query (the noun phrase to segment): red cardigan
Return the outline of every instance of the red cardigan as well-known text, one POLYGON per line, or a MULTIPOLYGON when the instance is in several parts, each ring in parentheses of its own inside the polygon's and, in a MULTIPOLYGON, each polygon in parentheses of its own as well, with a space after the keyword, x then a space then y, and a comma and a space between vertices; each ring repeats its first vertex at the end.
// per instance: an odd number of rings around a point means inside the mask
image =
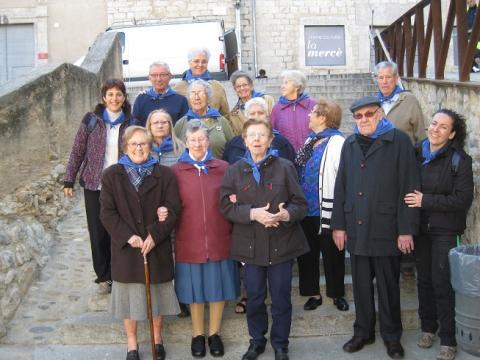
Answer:
POLYGON ((228 166, 227 162, 220 160, 214 159, 207 162, 208 174, 200 171, 192 165, 179 162, 171 167, 177 179, 182 207, 182 213, 177 223, 175 235, 175 256, 177 262, 196 263, 205 263, 209 260, 217 261, 229 258, 232 224, 222 216, 219 210, 219 196, 220 188, 224 174, 228 166))

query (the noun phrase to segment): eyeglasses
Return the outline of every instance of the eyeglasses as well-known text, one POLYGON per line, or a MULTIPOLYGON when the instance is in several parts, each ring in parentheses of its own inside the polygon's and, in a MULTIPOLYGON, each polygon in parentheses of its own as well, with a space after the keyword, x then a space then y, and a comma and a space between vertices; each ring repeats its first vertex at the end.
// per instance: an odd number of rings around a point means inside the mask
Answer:
POLYGON ((152 73, 154 74, 149 74, 150 77, 155 78, 167 78, 171 76, 171 74, 169 73, 152 73))
POLYGON ((361 113, 357 113, 353 114, 353 118, 356 120, 361 120, 363 117, 368 118, 372 118, 375 114, 381 107, 379 107, 374 111, 368 111, 363 114, 361 113))
POLYGON ((191 97, 201 97, 206 96, 206 92, 204 91, 191 91, 189 95, 191 97))
POLYGON ((128 146, 133 149, 135 149, 139 147, 144 148, 148 146, 150 144, 146 143, 128 143, 128 146))
POLYGON ((247 133, 246 136, 247 139, 252 140, 259 138, 260 139, 264 139, 268 137, 268 134, 259 132, 253 132, 251 133, 247 133))
POLYGON ((208 139, 205 137, 200 137, 202 138, 192 139, 187 139, 187 143, 196 144, 200 144, 205 143, 208 139))
POLYGON ((151 122, 152 127, 153 125, 158 126, 163 126, 169 124, 169 122, 167 121, 153 121, 155 122, 151 122))
POLYGON ((245 83, 243 84, 239 84, 235 85, 235 89, 238 89, 250 87, 250 84, 249 83, 245 83))
POLYGON ((206 60, 192 60, 191 62, 196 65, 207 65, 208 63, 208 61, 206 60))

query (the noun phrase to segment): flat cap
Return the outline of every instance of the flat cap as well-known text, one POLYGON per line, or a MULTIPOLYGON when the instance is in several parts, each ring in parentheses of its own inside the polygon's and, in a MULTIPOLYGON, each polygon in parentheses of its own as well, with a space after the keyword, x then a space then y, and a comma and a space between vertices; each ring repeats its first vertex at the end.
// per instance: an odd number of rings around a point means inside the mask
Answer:
POLYGON ((374 96, 365 96, 353 102, 351 106, 350 107, 350 111, 353 113, 357 110, 366 106, 372 105, 376 105, 381 106, 380 100, 376 97, 374 96))

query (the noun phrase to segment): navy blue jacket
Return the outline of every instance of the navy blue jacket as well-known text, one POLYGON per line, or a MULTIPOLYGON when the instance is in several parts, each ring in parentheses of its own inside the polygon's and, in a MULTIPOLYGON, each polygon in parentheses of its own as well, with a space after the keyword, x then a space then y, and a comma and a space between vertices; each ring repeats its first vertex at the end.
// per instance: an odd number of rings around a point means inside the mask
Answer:
POLYGON ((467 13, 467 29, 470 30, 473 28, 473 25, 476 14, 477 9, 477 5, 475 5, 473 6, 468 8, 467 13))
POLYGON ((134 104, 132 113, 136 121, 135 125, 145 126, 149 114, 153 111, 158 109, 162 109, 168 112, 172 119, 174 126, 176 121, 185 115, 189 108, 187 100, 185 97, 179 94, 174 94, 162 99, 153 99, 145 94, 139 94, 136 99, 134 104))
MULTIPOLYGON (((226 143, 222 159, 227 162, 231 165, 240 159, 244 157, 246 151, 246 147, 243 138, 240 136, 236 136, 226 143)), ((274 133, 274 138, 272 142, 271 147, 279 151, 279 156, 293 162, 295 157, 295 152, 293 147, 287 139, 283 136, 278 133, 274 133)))

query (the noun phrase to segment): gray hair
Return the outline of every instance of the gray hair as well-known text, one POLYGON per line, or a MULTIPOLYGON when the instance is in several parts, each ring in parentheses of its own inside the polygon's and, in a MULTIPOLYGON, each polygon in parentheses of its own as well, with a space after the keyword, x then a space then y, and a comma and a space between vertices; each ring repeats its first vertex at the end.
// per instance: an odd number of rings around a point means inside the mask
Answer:
POLYGON ((140 132, 144 134, 147 140, 150 149, 152 148, 153 138, 151 134, 145 127, 134 125, 133 125, 126 128, 122 138, 122 148, 126 154, 128 143, 133 136, 136 132, 140 132))
POLYGON ((207 95, 208 101, 210 101, 213 92, 212 87, 207 81, 200 79, 199 79, 192 81, 189 85, 187 91, 187 95, 189 98, 191 90, 194 86, 199 85, 203 86, 205 91, 207 95))
POLYGON ((398 76, 398 67, 396 63, 395 62, 387 61, 382 61, 375 66, 375 75, 379 76, 378 75, 379 71, 383 69, 388 68, 392 69, 393 73, 394 76, 398 76))
POLYGON ((160 61, 156 61, 152 63, 149 68, 149 71, 151 71, 153 67, 155 67, 159 66, 163 67, 167 69, 168 73, 171 73, 169 65, 165 62, 160 61))
POLYGON ((235 86, 235 84, 238 79, 244 77, 250 85, 253 85, 253 80, 251 76, 247 73, 243 71, 239 70, 238 70, 231 74, 230 80, 234 88, 235 86))
POLYGON ((282 80, 284 79, 289 80, 299 87, 298 93, 300 94, 304 92, 305 89, 307 84, 307 80, 305 75, 300 71, 296 70, 286 70, 282 72, 281 76, 282 80))
POLYGON ((200 53, 204 55, 207 59, 208 62, 210 58, 210 52, 208 48, 203 47, 201 48, 194 48, 190 49, 187 56, 189 62, 192 61, 195 56, 196 55, 200 53))
POLYGON ((185 136, 185 142, 187 142, 188 136, 199 131, 203 131, 208 139, 209 139, 209 129, 201 120, 197 119, 193 119, 189 121, 188 121, 186 125, 185 136))
POLYGON ((266 101, 262 98, 258 97, 254 97, 246 102, 244 108, 244 113, 247 118, 249 117, 249 113, 251 108, 254 106, 259 106, 264 110, 266 117, 268 112, 267 108, 267 104, 266 101))

